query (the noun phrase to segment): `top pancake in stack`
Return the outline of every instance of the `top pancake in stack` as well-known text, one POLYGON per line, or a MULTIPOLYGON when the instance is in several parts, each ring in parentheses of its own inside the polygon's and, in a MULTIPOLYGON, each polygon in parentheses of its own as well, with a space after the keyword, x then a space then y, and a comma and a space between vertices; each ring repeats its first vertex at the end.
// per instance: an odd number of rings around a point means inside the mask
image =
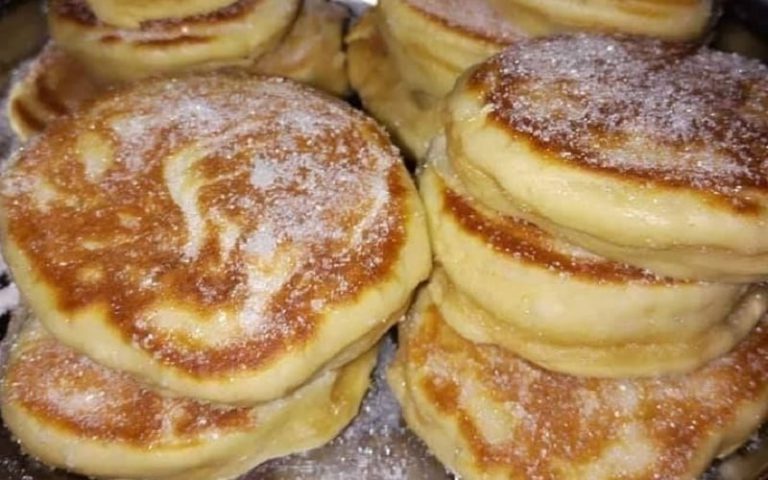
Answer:
POLYGON ((524 217, 553 234, 560 235, 598 254, 676 278, 730 282, 747 282, 765 279, 768 273, 768 176, 766 170, 768 127, 768 68, 756 61, 704 49, 649 40, 578 36, 520 42, 466 75, 449 98, 448 152, 469 191, 484 203, 506 214, 524 217))
POLYGON ((109 93, 82 111, 55 123, 15 156, 2 182, 2 223, 4 255, 18 285, 36 316, 60 341, 107 366, 133 373, 149 383, 191 397, 227 403, 250 404, 283 396, 322 371, 342 365, 368 350, 395 320, 410 298, 411 290, 428 274, 430 258, 421 206, 410 178, 386 135, 365 115, 291 82, 238 75, 210 74, 168 80, 158 79, 109 93))
POLYGON ((712 13, 712 2, 708 0, 687 0, 679 2, 661 2, 657 0, 634 2, 632 8, 617 1, 581 1, 564 9, 555 4, 572 2, 529 2, 509 0, 457 0, 445 1, 423 0, 382 0, 366 20, 354 28, 348 37, 350 81, 361 97, 366 107, 392 130, 414 156, 421 158, 425 152, 429 141, 439 128, 439 121, 432 119, 440 101, 452 88, 458 76, 468 68, 524 38, 572 30, 606 32, 632 33, 684 40, 695 40, 704 34, 712 13), (429 135, 420 133, 423 128, 419 123, 427 121, 432 125, 429 135), (585 9, 591 21, 583 21, 585 9), (418 116, 413 110, 424 112, 418 116))

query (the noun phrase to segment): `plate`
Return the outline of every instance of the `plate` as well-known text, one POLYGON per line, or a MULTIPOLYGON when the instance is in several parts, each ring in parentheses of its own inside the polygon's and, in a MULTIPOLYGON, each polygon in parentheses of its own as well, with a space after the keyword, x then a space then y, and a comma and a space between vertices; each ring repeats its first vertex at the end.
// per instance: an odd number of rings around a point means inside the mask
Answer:
MULTIPOLYGON (((240 480, 445 480, 453 478, 429 452, 423 443, 405 427, 397 404, 384 379, 384 368, 395 352, 394 334, 390 334, 383 347, 372 385, 358 417, 336 440, 319 449, 267 462, 244 476, 240 480)), ((38 4, 34 2, 0 0, 0 37, 3 41, 0 51, 0 86, 7 78, 10 69, 38 49, 44 40, 44 25, 38 4)), ((716 462, 701 480, 754 480, 762 478, 759 472, 768 468, 768 426, 754 436, 751 442, 723 462, 716 462)), ((0 479, 17 480, 84 480, 85 477, 51 469, 24 455, 5 429, 0 427, 0 479)), ((17 302, 18 294, 5 272, 5 266, 0 262, 0 335, 9 317, 9 309, 17 302)), ((12 137, 4 121, 0 119, 0 158, 11 149, 12 137)), ((339 1, 358 14, 376 0, 360 1, 339 1)))

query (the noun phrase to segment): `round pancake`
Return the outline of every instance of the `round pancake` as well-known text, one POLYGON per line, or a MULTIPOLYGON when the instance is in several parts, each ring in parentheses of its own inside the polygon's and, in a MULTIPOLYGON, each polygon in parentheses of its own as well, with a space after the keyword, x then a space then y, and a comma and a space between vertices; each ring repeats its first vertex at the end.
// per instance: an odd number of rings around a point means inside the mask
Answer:
MULTIPOLYGON (((677 281, 656 276, 647 271, 601 258, 550 235, 528 222, 517 218, 502 216, 480 205, 465 193, 438 156, 436 140, 430 153, 430 162, 421 173, 419 184, 428 219, 435 258, 458 291, 470 298, 466 303, 476 304, 487 313, 466 317, 467 337, 475 341, 502 345, 548 368, 573 374, 617 377, 658 374, 691 370, 729 350, 747 334, 767 311, 768 299, 765 289, 743 285, 677 281), (469 318, 484 319, 470 324, 469 318)), ((446 290, 447 279, 433 279, 446 290)), ((462 334, 466 330, 455 326, 462 334)))
MULTIPOLYGON (((285 77, 306 83, 338 95, 345 95, 349 89, 342 47, 343 27, 349 13, 341 7, 322 0, 308 0, 303 3, 299 16, 288 34, 275 49, 256 59, 249 69, 255 73, 285 77)), ((23 141, 44 129, 47 124, 55 118, 75 111, 85 102, 105 90, 106 85, 92 78, 83 64, 51 42, 37 56, 21 68, 14 79, 6 108, 12 130, 23 141)))
POLYGON ((210 13, 235 3, 237 0, 185 0, 181 2, 177 0, 85 0, 88 6, 94 13, 97 18, 105 23, 124 28, 140 28, 140 23, 152 20, 175 19, 210 13))
POLYGON ((627 326, 614 315, 596 316, 591 319, 595 326, 587 325, 593 335, 577 330, 568 319, 568 314, 563 314, 561 322, 565 330, 579 332, 578 337, 564 339, 545 330, 553 328, 555 322, 551 321, 541 326, 529 326, 516 319, 500 319, 481 306, 470 296, 455 286, 441 268, 436 269, 427 287, 445 321, 463 337, 473 342, 499 346, 547 370, 573 375, 606 378, 633 378, 690 372, 725 354, 746 337, 766 310, 766 294, 764 289, 750 292, 736 305, 733 311, 719 322, 697 324, 692 320, 681 328, 681 335, 653 339, 653 334, 663 329, 676 330, 671 322, 659 328, 647 319, 638 326, 627 326), (605 336, 630 337, 630 333, 635 333, 635 339, 609 341, 605 336), (652 333, 645 335, 635 332, 645 326, 652 333), (618 325, 616 332, 609 329, 618 325))
POLYGON ((489 0, 499 11, 534 35, 550 35, 578 31, 585 31, 642 35, 673 40, 694 40, 702 36, 710 24, 714 9, 713 0, 634 0, 630 2, 622 0, 489 0))
POLYGON ((39 54, 20 70, 13 80, 6 106, 6 111, 12 131, 23 141, 43 130, 47 124, 57 117, 71 113, 104 88, 90 79, 84 66, 68 54, 49 42, 39 54))
MULTIPOLYGON (((502 190, 495 198, 505 200, 492 206, 508 214, 522 216, 602 256, 649 269, 666 276, 717 281, 747 282, 765 278, 768 271, 768 171, 766 167, 768 128, 768 68, 758 62, 723 53, 638 38, 577 36, 523 41, 467 73, 448 101, 447 135, 451 159, 471 165, 502 190)), ((466 184, 473 195, 482 196, 485 189, 466 184)))
POLYGON ((413 91, 404 83, 375 24, 376 17, 373 11, 367 11, 351 29, 346 39, 348 56, 348 68, 350 83, 359 96, 367 111, 388 128, 397 143, 414 159, 422 159, 433 136, 441 130, 440 113, 441 105, 437 100, 413 91))
POLYGON ((343 50, 343 38, 345 26, 351 13, 340 5, 331 3, 327 0, 304 0, 298 17, 290 31, 277 47, 256 60, 254 70, 259 73, 286 77, 309 84, 339 96, 349 94, 349 83, 346 70, 346 56, 343 50))
POLYGON ((469 67, 484 60, 526 34, 503 17, 485 0, 381 0, 376 9, 377 23, 392 58, 402 79, 411 89, 436 98, 441 98, 450 91, 459 75, 469 67))
POLYGON ((286 397, 254 407, 233 407, 202 403, 190 399, 165 397, 143 386, 126 374, 107 369, 57 342, 36 320, 28 320, 14 346, 6 370, 0 402, 5 423, 27 452, 51 466, 99 477, 181 480, 219 480, 234 478, 269 459, 320 446, 335 437, 356 415, 369 383, 369 377, 376 358, 375 349, 340 369, 326 372, 286 397))
POLYGON ((139 29, 124 29, 99 22, 82 0, 52 0, 48 6, 49 24, 52 38, 64 50, 86 66, 92 76, 106 82, 128 81, 157 74, 193 70, 209 69, 229 65, 247 65, 253 59, 274 48, 291 27, 299 8, 300 0, 239 0, 233 4, 212 13, 179 19, 155 20, 142 23, 139 29))
POLYGON ((477 479, 492 480, 528 478, 649 480, 653 478, 695 479, 717 455, 724 454, 741 444, 765 418, 768 405, 768 325, 764 322, 731 353, 688 375, 629 380, 612 380, 575 377, 549 372, 532 365, 497 347, 474 344, 460 337, 444 322, 427 293, 422 293, 408 320, 400 326, 400 350, 389 372, 389 381, 404 410, 406 421, 446 466, 468 480, 477 479))
POLYGON ((147 81, 107 94, 71 116, 55 121, 13 157, 0 185, 0 207, 4 258, 34 313, 60 341, 111 368, 132 372, 143 380, 186 396, 225 403, 249 404, 281 397, 324 369, 336 367, 367 351, 396 319, 417 284, 429 274, 431 260, 423 212, 414 185, 386 134, 370 119, 348 105, 289 81, 235 74, 213 73, 147 81))

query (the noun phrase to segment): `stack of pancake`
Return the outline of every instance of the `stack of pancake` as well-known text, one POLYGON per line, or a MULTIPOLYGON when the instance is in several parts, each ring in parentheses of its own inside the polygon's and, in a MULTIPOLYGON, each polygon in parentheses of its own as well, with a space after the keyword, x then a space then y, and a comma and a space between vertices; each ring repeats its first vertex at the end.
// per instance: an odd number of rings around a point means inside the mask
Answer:
POLYGON ((70 112, 108 86, 148 77, 190 71, 210 70, 228 66, 242 68, 257 73, 287 77, 307 83, 337 95, 345 95, 349 88, 345 66, 346 56, 342 49, 342 36, 349 13, 346 9, 327 0, 196 0, 191 2, 131 0, 51 0, 48 5, 48 22, 52 40, 39 56, 20 72, 10 96, 8 112, 13 130, 23 139, 42 130, 53 118, 70 112))
POLYGON ((93 476, 116 478, 211 480, 233 478, 267 459, 318 446, 330 440, 354 417, 367 388, 379 338, 403 315, 415 286, 428 275, 431 264, 426 224, 416 189, 386 133, 369 118, 345 104, 288 80, 222 72, 146 80, 107 93, 72 115, 56 120, 12 157, 0 184, 0 222, 4 255, 27 309, 12 324, 0 403, 4 421, 25 450, 48 464, 93 476))
POLYGON ((738 447, 765 418, 768 410, 768 292, 760 283, 768 273, 768 67, 756 61, 693 46, 632 37, 578 35, 522 41, 464 74, 447 100, 444 133, 432 143, 419 179, 436 260, 435 272, 400 331, 400 352, 390 371, 390 382, 404 408, 406 420, 446 465, 468 479, 569 478, 609 479, 694 478, 716 457, 738 447))
POLYGON ((360 96, 365 107, 388 128, 403 148, 416 159, 422 158, 432 137, 440 130, 440 105, 443 98, 452 88, 457 78, 469 67, 486 59, 509 45, 526 38, 558 34, 576 31, 617 32, 676 40, 697 40, 707 32, 713 13, 713 0, 634 0, 630 2, 622 0, 491 0, 380 0, 376 8, 367 13, 353 28, 347 38, 350 82, 360 96))

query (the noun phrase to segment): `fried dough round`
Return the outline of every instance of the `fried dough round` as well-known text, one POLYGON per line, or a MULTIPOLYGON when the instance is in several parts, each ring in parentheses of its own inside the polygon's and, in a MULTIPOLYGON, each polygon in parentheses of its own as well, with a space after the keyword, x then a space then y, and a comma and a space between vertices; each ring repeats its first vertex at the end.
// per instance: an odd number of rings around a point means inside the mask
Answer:
POLYGON ((408 320, 400 326, 400 349, 389 371, 389 381, 404 410, 406 421, 446 466, 468 480, 479 479, 488 480, 542 478, 606 480, 610 479, 643 480, 654 478, 683 479, 697 478, 716 456, 727 453, 744 442, 766 417, 768 405, 768 326, 764 321, 731 353, 690 374, 645 379, 623 380, 583 378, 554 373, 536 367, 500 348, 471 343, 454 332, 444 321, 427 293, 422 292, 408 320))
POLYGON ((376 8, 377 24, 386 43, 389 52, 403 81, 413 90, 439 99, 451 90, 460 74, 471 66, 486 59, 511 43, 525 36, 524 32, 507 20, 485 0, 381 0, 376 8))
POLYGON ((400 146, 414 159, 423 159, 430 141, 442 128, 441 121, 441 103, 436 99, 414 92, 402 79, 376 26, 376 15, 370 10, 353 26, 346 39, 348 55, 348 68, 350 83, 359 96, 367 111, 386 126, 400 146))
POLYGON ((182 1, 174 0, 84 0, 97 18, 105 23, 124 28, 139 28, 141 23, 152 20, 177 19, 210 13, 236 3, 237 0, 186 0, 182 1))
POLYGON ((221 480, 234 478, 269 459, 320 446, 335 437, 356 415, 368 386, 370 374, 376 358, 375 349, 337 370, 325 372, 287 397, 253 407, 235 407, 204 403, 189 399, 165 397, 143 386, 128 375, 107 369, 57 342, 36 320, 28 320, 12 349, 3 384, 0 406, 5 423, 27 452, 49 465, 96 477, 177 480, 221 480))
POLYGON ((48 6, 49 24, 52 38, 64 50, 84 65, 93 77, 105 82, 131 81, 148 76, 194 70, 206 70, 229 65, 247 65, 255 58, 273 49, 290 29, 302 3, 298 0, 240 0, 229 6, 208 14, 177 19, 157 20, 142 23, 139 29, 125 29, 99 22, 83 0, 52 0, 48 6))
POLYGON ((441 278, 432 280, 448 296, 454 289, 470 298, 453 305, 465 304, 484 311, 466 316, 466 330, 452 321, 455 316, 445 318, 458 330, 474 341, 499 344, 530 360, 555 370, 573 374, 618 377, 660 374, 692 370, 728 351, 752 329, 768 309, 768 292, 757 286, 678 281, 656 276, 647 271, 601 258, 548 234, 534 225, 521 219, 500 215, 482 206, 464 192, 456 179, 439 164, 445 160, 436 159, 435 143, 430 154, 430 162, 421 174, 419 184, 427 215, 435 258, 450 279, 441 278))
POLYGON ((713 0, 577 0, 489 0, 498 10, 536 36, 559 34, 578 31, 633 34, 672 40, 696 40, 704 35, 711 23, 714 10, 713 0))
POLYGON ((345 104, 290 81, 239 74, 212 73, 141 82, 107 94, 73 115, 55 121, 14 156, 0 186, 4 257, 36 316, 60 341, 111 368, 132 372, 147 382, 186 396, 224 403, 251 404, 284 396, 323 369, 334 368, 368 350, 397 318, 415 286, 429 274, 431 259, 423 212, 416 190, 395 148, 374 121, 345 104))
POLYGON ((763 280, 768 272, 768 142, 768 68, 760 63, 729 54, 648 39, 578 35, 520 42, 466 74, 448 101, 447 136, 451 161, 467 163, 489 179, 485 186, 466 184, 471 193, 481 198, 497 187, 495 208, 507 214, 521 216, 600 255, 677 278, 735 282, 763 280))

